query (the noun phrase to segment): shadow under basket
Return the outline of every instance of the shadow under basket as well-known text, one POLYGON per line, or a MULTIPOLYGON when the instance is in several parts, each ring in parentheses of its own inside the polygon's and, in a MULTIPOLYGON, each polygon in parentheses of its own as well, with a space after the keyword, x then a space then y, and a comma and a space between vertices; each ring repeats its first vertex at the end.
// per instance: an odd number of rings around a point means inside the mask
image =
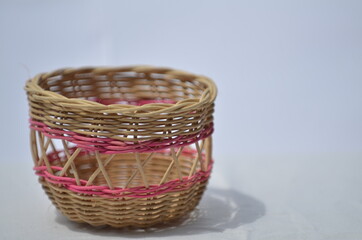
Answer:
POLYGON ((37 76, 27 82, 26 89, 30 106, 30 139, 35 171, 46 193, 54 205, 69 219, 76 222, 84 222, 95 226, 108 225, 114 227, 138 227, 143 228, 170 222, 186 215, 194 209, 200 200, 205 189, 211 172, 213 163, 212 156, 213 111, 216 88, 211 80, 205 77, 165 68, 137 66, 134 67, 65 69, 37 76))

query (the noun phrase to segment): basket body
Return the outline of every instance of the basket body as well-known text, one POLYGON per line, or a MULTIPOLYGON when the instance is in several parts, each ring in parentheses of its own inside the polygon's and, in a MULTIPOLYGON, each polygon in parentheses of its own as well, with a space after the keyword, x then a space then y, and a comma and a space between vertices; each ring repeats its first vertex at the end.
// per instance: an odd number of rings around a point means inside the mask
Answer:
POLYGON ((28 81, 26 87, 30 109, 30 139, 35 171, 45 191, 55 206, 72 221, 88 223, 95 226, 108 225, 115 227, 148 227, 182 217, 195 208, 203 194, 212 168, 212 141, 214 100, 216 96, 216 89, 212 81, 205 77, 165 68, 137 66, 135 67, 66 69, 39 75, 28 81))

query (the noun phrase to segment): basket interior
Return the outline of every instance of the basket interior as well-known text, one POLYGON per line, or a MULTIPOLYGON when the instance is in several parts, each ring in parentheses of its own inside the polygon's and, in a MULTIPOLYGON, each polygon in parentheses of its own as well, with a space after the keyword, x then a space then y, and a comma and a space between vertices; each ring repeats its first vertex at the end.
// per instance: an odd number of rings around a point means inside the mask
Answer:
MULTIPOLYGON (((119 154, 115 154, 112 160, 104 167, 110 179, 113 187, 125 188, 136 187, 145 185, 143 178, 138 170, 138 166, 135 160, 135 154, 131 153, 123 153, 119 154)), ((140 153, 140 160, 143 166, 143 170, 149 185, 156 185, 160 184, 165 174, 173 159, 171 153, 168 151, 153 153, 152 157, 147 162, 147 159, 151 153, 140 153)), ((80 179, 87 180, 90 178, 99 167, 95 154, 88 152, 82 152, 74 161, 75 169, 70 168, 67 172, 67 176, 74 178, 76 171, 80 179)), ((197 153, 196 153, 190 149, 186 153, 185 151, 178 157, 180 168, 181 176, 188 176, 190 172, 197 153)), ((53 156, 52 166, 56 166, 63 167, 67 160, 64 153, 61 151, 57 153, 55 159, 53 156)), ((108 186, 105 176, 100 172, 92 182, 92 185, 103 186, 108 186)), ((164 181, 174 180, 179 178, 176 168, 172 168, 164 181)), ((108 154, 100 154, 100 158, 104 164, 110 155, 108 154)), ((198 163, 198 170, 200 167, 200 163, 198 163)))
POLYGON ((111 189, 116 188, 126 189, 127 188, 156 185, 159 186, 173 180, 189 180, 191 176, 195 176, 199 172, 207 172, 211 160, 210 139, 200 140, 190 145, 143 153, 134 152, 126 153, 101 153, 98 151, 88 151, 80 148, 75 144, 64 140, 48 138, 39 132, 32 130, 31 134, 32 144, 32 151, 35 167, 39 167, 46 166, 46 168, 38 171, 46 171, 52 175, 77 180, 75 184, 79 185, 94 186, 105 186, 111 189), (85 181, 81 185, 81 181, 85 181))

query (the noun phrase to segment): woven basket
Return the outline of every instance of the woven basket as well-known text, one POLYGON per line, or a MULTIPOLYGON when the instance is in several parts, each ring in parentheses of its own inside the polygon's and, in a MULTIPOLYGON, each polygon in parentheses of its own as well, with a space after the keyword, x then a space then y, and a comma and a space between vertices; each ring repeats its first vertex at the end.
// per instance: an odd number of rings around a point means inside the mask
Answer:
POLYGON ((216 88, 213 82, 205 77, 171 69, 145 66, 133 67, 65 69, 38 75, 27 82, 26 87, 30 109, 31 147, 34 163, 34 169, 45 191, 55 206, 72 221, 85 222, 95 226, 108 225, 115 227, 147 227, 166 222, 184 216, 195 208, 201 198, 209 177, 212 166, 212 142, 214 101, 216 96, 216 88))

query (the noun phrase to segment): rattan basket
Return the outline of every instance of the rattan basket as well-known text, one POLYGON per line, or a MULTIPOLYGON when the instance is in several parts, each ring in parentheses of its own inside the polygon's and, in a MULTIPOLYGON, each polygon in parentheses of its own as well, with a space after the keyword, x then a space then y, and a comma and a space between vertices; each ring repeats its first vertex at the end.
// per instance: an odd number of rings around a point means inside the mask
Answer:
POLYGON ((212 166, 212 142, 214 102, 216 95, 216 87, 209 78, 171 69, 146 66, 132 67, 63 69, 39 75, 28 81, 25 88, 27 92, 30 109, 30 128, 31 150, 34 162, 34 169, 45 191, 55 206, 72 221, 85 222, 95 226, 108 225, 115 227, 147 227, 166 222, 184 216, 195 208, 201 198, 209 177, 212 166))

